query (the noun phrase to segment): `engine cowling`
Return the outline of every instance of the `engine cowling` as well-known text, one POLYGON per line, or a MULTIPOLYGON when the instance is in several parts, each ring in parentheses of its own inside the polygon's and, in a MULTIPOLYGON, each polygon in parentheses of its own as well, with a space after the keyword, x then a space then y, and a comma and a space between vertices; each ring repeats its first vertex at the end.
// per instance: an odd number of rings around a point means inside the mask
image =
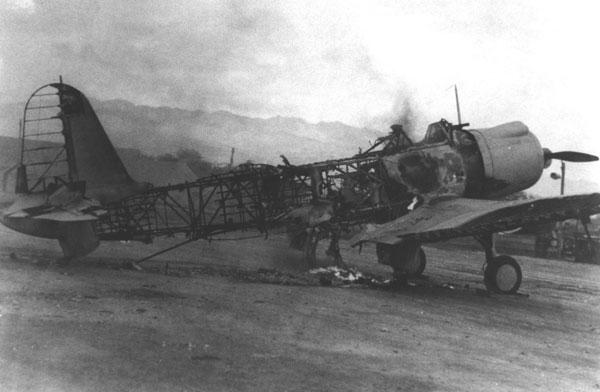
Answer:
POLYGON ((492 198, 505 196, 528 188, 538 182, 544 168, 544 155, 543 150, 536 136, 530 132, 527 126, 521 122, 516 121, 489 128, 469 131, 474 137, 480 150, 484 172, 484 177, 480 197, 492 198))

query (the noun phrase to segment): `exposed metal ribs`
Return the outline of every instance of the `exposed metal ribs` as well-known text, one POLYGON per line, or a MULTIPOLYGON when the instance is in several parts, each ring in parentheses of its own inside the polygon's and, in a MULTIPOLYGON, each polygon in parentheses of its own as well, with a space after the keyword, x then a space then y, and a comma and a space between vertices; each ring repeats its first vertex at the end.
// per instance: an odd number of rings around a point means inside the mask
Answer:
POLYGON ((155 236, 183 233, 192 238, 206 238, 219 233, 253 228, 264 232, 284 222, 288 211, 318 200, 330 202, 337 211, 332 221, 337 224, 352 225, 371 221, 375 218, 387 220, 405 213, 410 199, 384 203, 376 197, 378 193, 373 185, 383 183, 382 171, 377 170, 380 163, 377 157, 355 157, 341 160, 333 160, 299 166, 283 166, 255 165, 243 166, 231 172, 202 178, 194 182, 154 188, 144 193, 133 196, 107 206, 108 213, 98 221, 97 232, 101 239, 112 239, 148 241, 155 236))
POLYGON ((68 160, 65 147, 64 126, 62 119, 62 107, 59 94, 55 85, 45 85, 34 92, 26 103, 21 124, 21 164, 25 169, 24 181, 26 186, 21 192, 37 192, 46 190, 46 186, 53 182, 53 179, 70 179, 68 160))

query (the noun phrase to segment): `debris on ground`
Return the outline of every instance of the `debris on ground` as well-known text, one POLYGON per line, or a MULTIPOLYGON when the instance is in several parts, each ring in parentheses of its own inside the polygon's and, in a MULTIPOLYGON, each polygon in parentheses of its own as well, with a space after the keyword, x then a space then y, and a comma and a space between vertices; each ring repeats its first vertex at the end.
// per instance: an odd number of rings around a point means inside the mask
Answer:
POLYGON ((323 285, 339 285, 355 283, 362 284, 367 282, 367 278, 359 271, 351 268, 345 269, 334 266, 311 269, 309 273, 319 276, 319 282, 323 285))
POLYGON ((308 273, 319 277, 319 284, 326 286, 341 286, 353 284, 381 287, 387 285, 391 280, 384 280, 381 278, 376 276, 363 273, 353 268, 347 268, 347 269, 334 266, 327 267, 323 267, 310 270, 308 273))

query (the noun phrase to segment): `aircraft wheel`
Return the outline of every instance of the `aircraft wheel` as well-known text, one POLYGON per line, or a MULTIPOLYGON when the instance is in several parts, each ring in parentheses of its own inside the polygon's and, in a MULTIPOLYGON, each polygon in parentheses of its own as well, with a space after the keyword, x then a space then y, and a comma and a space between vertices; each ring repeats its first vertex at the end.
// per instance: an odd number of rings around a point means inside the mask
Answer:
POLYGON ((392 266, 395 275, 400 276, 408 276, 412 277, 421 276, 425 269, 426 265, 426 257, 424 252, 420 245, 416 243, 403 246, 393 246, 382 244, 377 244, 376 248, 378 259, 380 263, 392 266))
POLYGON ((487 263, 484 268, 484 283, 488 291, 504 294, 513 294, 517 292, 520 286, 522 279, 522 272, 520 266, 514 258, 505 255, 501 255, 494 258, 487 263))
POLYGON ((422 276, 423 273, 426 267, 426 257, 424 252, 422 248, 419 248, 419 251, 417 255, 418 259, 418 266, 415 272, 410 275, 414 276, 422 276))

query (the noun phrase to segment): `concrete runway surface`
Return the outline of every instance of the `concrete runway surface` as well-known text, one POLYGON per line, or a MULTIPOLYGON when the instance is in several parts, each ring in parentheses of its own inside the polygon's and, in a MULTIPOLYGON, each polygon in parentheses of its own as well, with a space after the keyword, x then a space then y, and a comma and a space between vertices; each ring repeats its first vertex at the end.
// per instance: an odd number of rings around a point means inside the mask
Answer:
MULTIPOLYGON (((139 258, 177 242, 173 239, 159 241, 151 245, 108 243, 80 262, 63 268, 51 262, 61 255, 56 243, 15 234, 3 228, 0 232, 0 391, 574 391, 600 391, 600 266, 520 257, 524 277, 519 296, 486 295, 481 280, 482 251, 426 248, 427 260, 426 279, 415 281, 408 287, 395 289, 358 284, 321 287, 305 269, 299 253, 288 249, 282 237, 238 241, 194 243, 151 261, 143 272, 121 269, 121 262, 139 258)), ((385 279, 391 276, 388 267, 377 265, 371 248, 361 254, 344 246, 343 254, 350 265, 385 279)))

